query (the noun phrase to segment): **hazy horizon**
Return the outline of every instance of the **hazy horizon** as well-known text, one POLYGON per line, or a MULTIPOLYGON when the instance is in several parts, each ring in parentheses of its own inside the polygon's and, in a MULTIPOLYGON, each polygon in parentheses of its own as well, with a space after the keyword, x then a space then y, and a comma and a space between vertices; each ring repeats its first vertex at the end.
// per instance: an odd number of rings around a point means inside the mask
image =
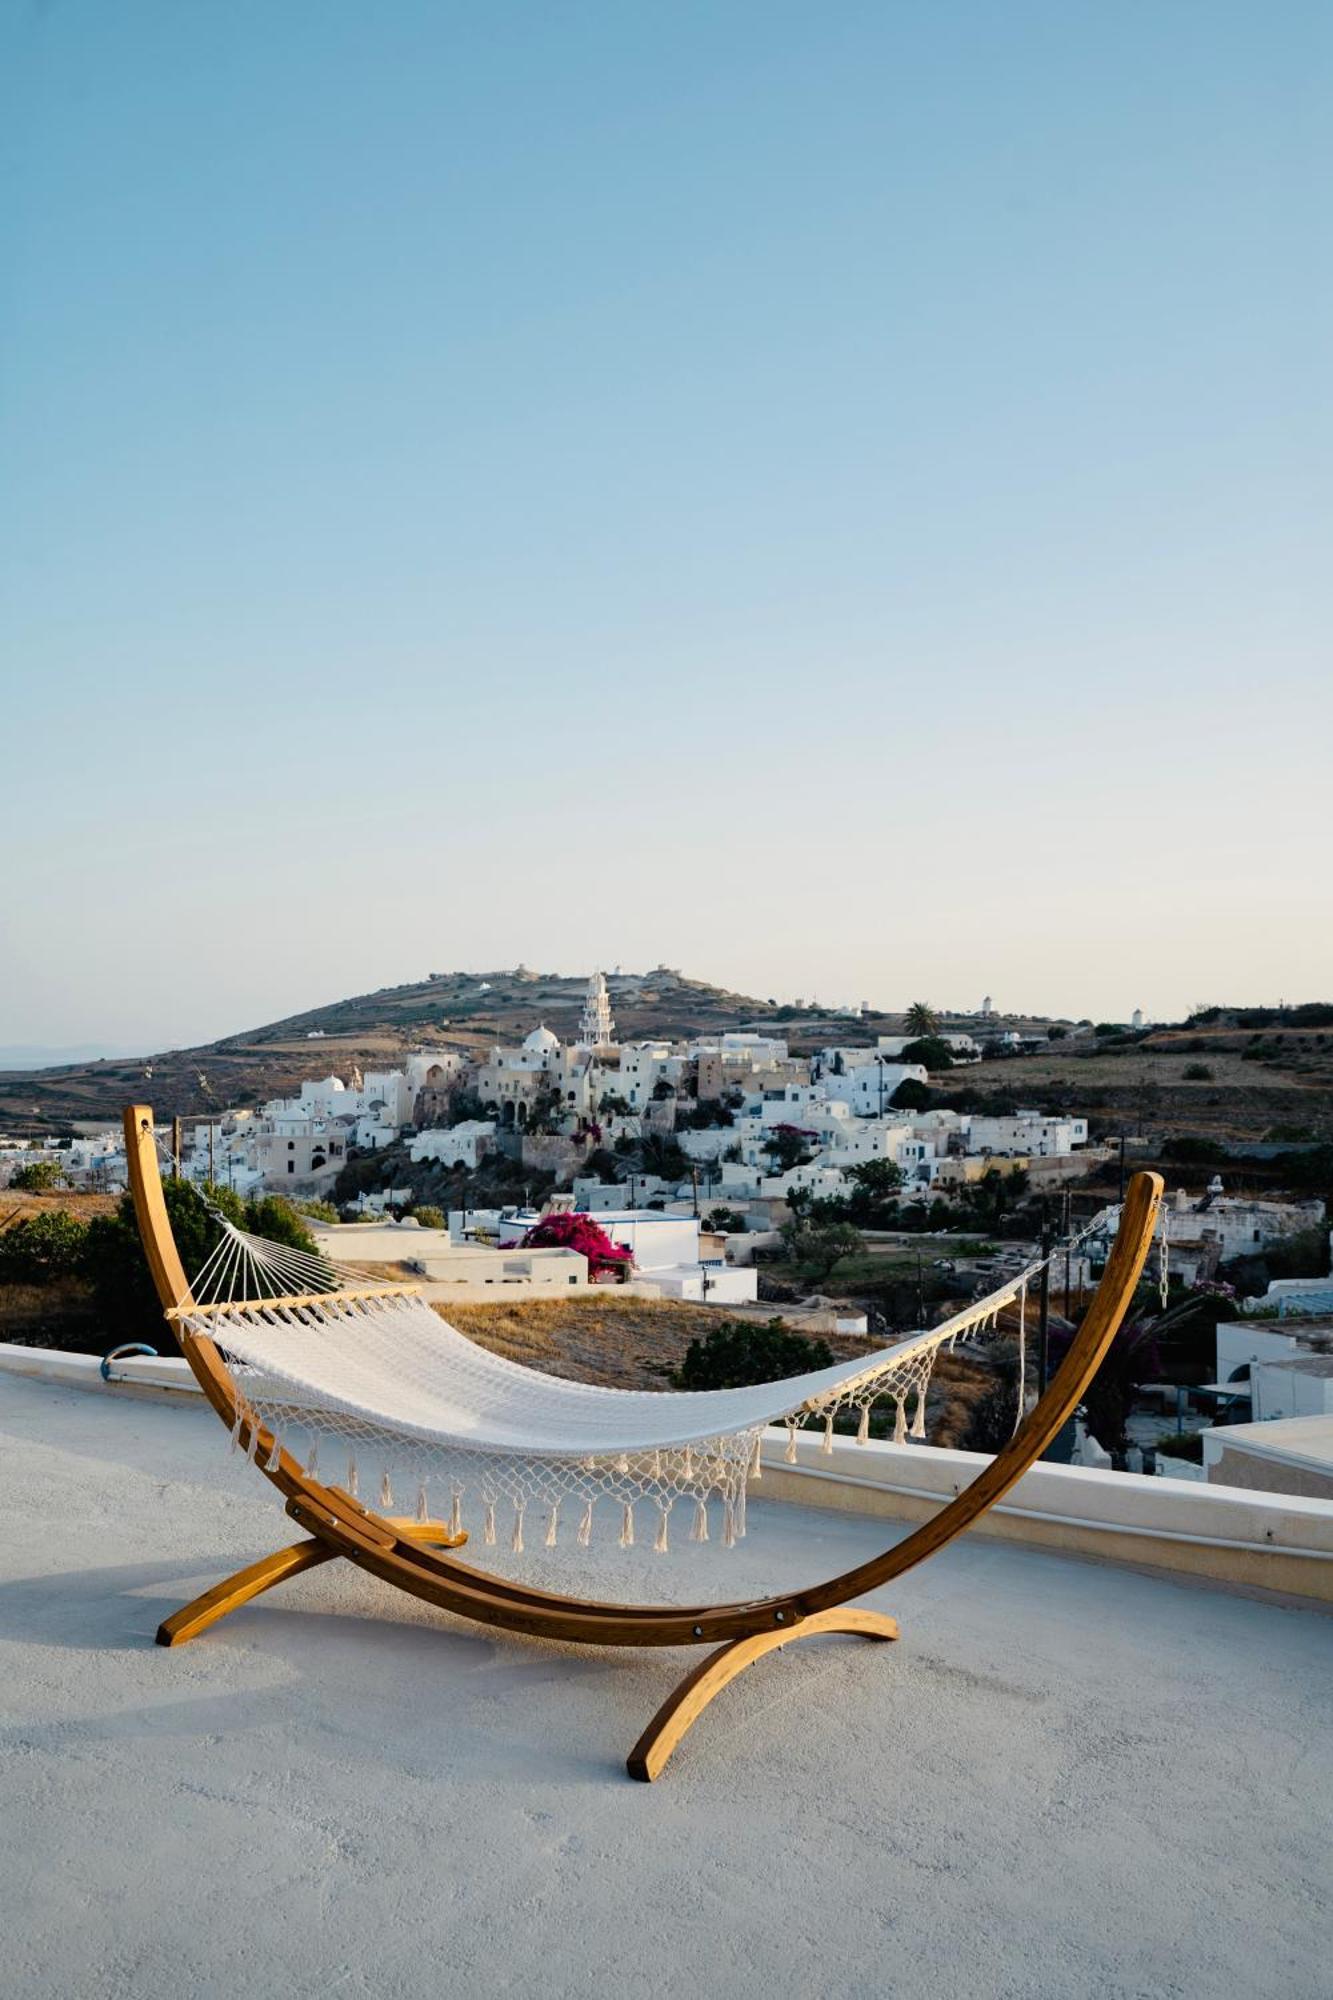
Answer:
POLYGON ((672 965, 754 996, 1018 1009, 1097 1019, 1333 995, 1328 912, 1333 305, 1323 208, 1333 169, 1333 12, 1314 4, 1145 9, 765 3, 369 8, 344 0, 219 9, 68 4, 9 11, 0 30, 0 641, 5 679, 0 1043, 180 1047, 459 965, 672 965))
MULTIPOLYGON (((308 999, 296 1007, 203 1032, 154 1038, 146 1034, 135 1041, 62 1045, 0 1044, 0 1071, 51 1068, 102 1060, 128 1060, 211 1043, 365 994, 394 988, 381 985, 308 999)), ((1047 1007, 1008 1004, 1001 998, 987 995, 963 1002, 926 991, 873 1004, 875 1013, 904 1014, 915 999, 924 999, 944 1016, 964 1017, 978 1014, 982 997, 994 998, 997 1016, 1071 1022, 1087 1019, 1128 1022, 1134 1008, 1104 1010, 1088 1015, 1062 1013, 1047 1007)), ((772 1000, 783 1006, 797 999, 831 1008, 854 1002, 819 993, 817 988, 791 994, 753 992, 712 978, 706 970, 687 965, 673 968, 687 977, 761 1003, 772 1000)), ((536 979, 580 980, 592 969, 602 969, 611 983, 614 1000, 616 978, 641 976, 655 967, 593 968, 527 966, 536 979)), ((444 976, 493 977, 528 964, 520 958, 511 967, 489 966, 443 968, 444 976)), ((1145 1009, 1145 1018, 1165 1027, 1177 1023, 1185 1015, 1154 1015, 1145 1009)), ((1280 996, 1281 1004, 1291 1006, 1322 997, 1305 993, 1280 996)), ((1239 1005, 1278 1005, 1280 1000, 1245 1002, 1215 998, 1202 1004, 1239 1005)), ((532 1007, 534 1022, 541 1014, 541 1004, 534 995, 532 1007)), ((427 974, 395 984, 425 983, 427 974)))

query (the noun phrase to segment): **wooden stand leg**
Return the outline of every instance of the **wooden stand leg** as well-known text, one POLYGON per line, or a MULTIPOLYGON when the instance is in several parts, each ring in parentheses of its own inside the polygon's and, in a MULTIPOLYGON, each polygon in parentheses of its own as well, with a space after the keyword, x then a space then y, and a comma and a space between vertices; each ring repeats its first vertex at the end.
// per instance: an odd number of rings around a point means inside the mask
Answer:
MULTIPOLYGON (((229 1577, 164 1621, 157 1630, 156 1643, 168 1647, 188 1642, 240 1606, 252 1601, 280 1582, 342 1555, 341 1549, 311 1537, 273 1553, 229 1577)), ((452 1547, 466 1541, 466 1534, 454 1536, 442 1521, 417 1522, 391 1518, 390 1525, 407 1538, 424 1543, 452 1547)))
MULTIPOLYGON (((162 1621, 158 1629, 158 1646, 181 1646, 241 1606, 305 1570, 314 1570, 343 1551, 311 1535, 306 1542, 294 1542, 227 1578, 162 1621)), ((441 1520, 390 1520, 390 1526, 414 1542, 434 1542, 451 1549, 466 1541, 466 1534, 451 1534, 441 1520)))
POLYGON ((653 1782, 697 1718, 721 1690, 761 1656, 794 1640, 828 1632, 851 1633, 882 1641, 897 1639, 899 1629, 896 1621, 880 1613, 849 1607, 839 1607, 812 1615, 794 1625, 753 1634, 731 1642, 709 1655, 678 1687, 659 1710, 627 1758, 629 1775, 644 1782, 653 1782))
POLYGON ((158 1626, 156 1643, 168 1647, 185 1643, 240 1606, 246 1604, 280 1582, 338 1556, 341 1551, 312 1537, 277 1551, 228 1578, 181 1609, 158 1626))

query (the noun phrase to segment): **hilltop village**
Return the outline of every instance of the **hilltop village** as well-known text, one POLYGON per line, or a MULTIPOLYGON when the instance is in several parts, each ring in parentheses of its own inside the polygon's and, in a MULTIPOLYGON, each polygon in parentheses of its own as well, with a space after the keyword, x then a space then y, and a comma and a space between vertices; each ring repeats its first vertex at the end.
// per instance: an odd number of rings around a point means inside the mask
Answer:
MULTIPOLYGON (((405 1174, 405 1186, 384 1185, 382 1163, 467 1176, 506 1162, 532 1187, 568 1189, 592 1210, 627 1201, 641 1209, 697 1194, 740 1208, 851 1196, 859 1168, 876 1167, 876 1184, 908 1204, 946 1197, 999 1171, 1043 1188, 1088 1170, 1087 1118, 1023 1109, 1001 1117, 929 1108, 931 1070, 977 1062, 983 1049, 973 1034, 940 1031, 924 1009, 917 1034, 880 1035, 872 1046, 831 1044, 810 1055, 794 1055, 781 1034, 729 1031, 684 1041, 618 1039, 605 977, 599 972, 590 979, 577 1033, 568 1044, 539 1020, 516 1047, 495 1046, 479 1060, 451 1048, 420 1048, 392 1068, 310 1077, 291 1095, 179 1122, 176 1143, 180 1173, 248 1195, 260 1189, 332 1201, 351 1215, 410 1206, 419 1175, 405 1174)), ((55 1157, 71 1184, 113 1186, 124 1180, 119 1134, 109 1131, 65 1140, 55 1157)), ((24 1157, 51 1150, 29 1141, 24 1157)))

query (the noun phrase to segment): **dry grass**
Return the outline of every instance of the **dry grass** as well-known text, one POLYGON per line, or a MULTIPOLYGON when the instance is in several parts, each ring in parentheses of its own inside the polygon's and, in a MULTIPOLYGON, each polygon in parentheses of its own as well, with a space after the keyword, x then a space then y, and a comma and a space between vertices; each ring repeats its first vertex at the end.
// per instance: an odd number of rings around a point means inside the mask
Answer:
POLYGON ((1124 1130, 1149 1137, 1189 1133, 1229 1143, 1262 1140, 1270 1127, 1292 1124, 1320 1131, 1333 1130, 1333 1042, 1287 1032, 1275 1063, 1242 1059, 1242 1050, 1253 1046, 1252 1036, 1205 1033, 1163 1034, 1115 1053, 1083 1043, 1058 1044, 1040 1053, 960 1068, 937 1080, 947 1103, 950 1090, 1007 1093, 1017 1101, 1089 1115, 1094 1132, 1124 1130), (1185 1070, 1200 1065, 1211 1073, 1206 1077, 1186 1077, 1185 1070))
MULTIPOLYGON (((37 1346, 73 1352, 103 1354, 114 1342, 106 1333, 91 1288, 80 1279, 69 1277, 42 1284, 0 1282, 0 1342, 25 1346, 37 1346)), ((172 1351, 170 1337, 161 1326, 147 1331, 143 1337, 164 1352, 172 1351)))
MULTIPOLYGON (((662 1390, 682 1360, 690 1341, 716 1327, 728 1317, 723 1310, 674 1302, 597 1296, 582 1300, 437 1306, 442 1315, 480 1345, 522 1365, 569 1379, 627 1389, 662 1390)), ((932 1443, 954 1447, 966 1436, 973 1406, 995 1382, 994 1364, 986 1346, 937 1356, 928 1399, 928 1434, 932 1443)), ((821 1333, 837 1359, 855 1358, 867 1352, 864 1340, 821 1333)), ((891 1430, 892 1414, 887 1407, 875 1428, 891 1430)), ((1017 1329, 1002 1315, 1001 1333, 1017 1329)))
POLYGON ((97 1215, 114 1213, 119 1197, 107 1194, 57 1190, 47 1193, 35 1193, 7 1188, 0 1190, 0 1230, 42 1214, 64 1211, 85 1222, 97 1215))
MULTIPOLYGON (((585 1299, 496 1304, 435 1304, 441 1315, 482 1346, 520 1364, 569 1379, 627 1389, 664 1390, 692 1340, 720 1326, 729 1316, 720 1308, 641 1298, 622 1299, 598 1294, 585 1299)), ((865 1352, 865 1342, 821 1334, 837 1357, 865 1352)))

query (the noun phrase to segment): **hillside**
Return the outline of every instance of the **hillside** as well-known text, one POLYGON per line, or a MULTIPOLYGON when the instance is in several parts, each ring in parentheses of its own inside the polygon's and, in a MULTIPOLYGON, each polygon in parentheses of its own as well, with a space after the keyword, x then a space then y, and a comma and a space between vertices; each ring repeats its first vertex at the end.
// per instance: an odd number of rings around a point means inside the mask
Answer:
MULTIPOLYGON (((255 1103, 293 1090, 304 1077, 396 1063, 408 1050, 425 1045, 452 1048, 476 1057, 497 1043, 512 1044, 543 1020, 564 1040, 574 1036, 588 980, 530 972, 521 966, 511 971, 436 974, 423 981, 344 999, 202 1046, 156 1053, 145 1058, 100 1060, 39 1070, 0 1071, 0 1125, 18 1132, 113 1118, 127 1102, 142 1096, 163 1116, 198 1113, 234 1104, 255 1103)), ((858 1022, 810 1008, 799 1011, 720 988, 663 967, 649 973, 607 975, 620 1038, 683 1037, 750 1026, 775 1028, 799 1047, 815 1047, 831 1039, 868 1041, 899 1026, 897 1015, 870 1016, 858 1022)))
MULTIPOLYGON (((197 1048, 0 1074, 0 1127, 18 1132, 113 1120, 126 1102, 142 1096, 165 1118, 254 1102, 293 1091, 304 1077, 393 1065, 416 1046, 448 1047, 478 1057, 496 1043, 513 1045, 542 1020, 565 1040, 575 1034, 587 979, 531 972, 521 966, 507 971, 446 974, 333 1002, 197 1048)), ((1088 1116, 1094 1135, 1160 1141, 1186 1134, 1229 1144, 1284 1146, 1333 1140, 1333 1026, 1319 1025, 1333 1010, 1308 1007, 1254 1019, 1243 1010, 1218 1010, 1185 1026, 1111 1038, 1071 1032, 1036 1054, 1000 1057, 934 1077, 939 1102, 973 1110, 1032 1105, 1088 1116)), ((727 990, 661 966, 648 973, 607 975, 620 1039, 683 1038, 750 1027, 782 1034, 797 1054, 834 1043, 863 1044, 902 1030, 902 1016, 885 1013, 854 1019, 814 1007, 797 1008, 727 990)), ((1045 1022, 1004 1023, 1042 1033, 1045 1022)), ((956 1026, 976 1032, 976 1021, 952 1016, 956 1026)))
MULTIPOLYGON (((1200 1187, 1230 1148, 1244 1149, 1244 1159, 1231 1158, 1222 1170, 1229 1190, 1259 1192, 1294 1185, 1288 1149, 1320 1146, 1324 1159, 1333 1136, 1333 1031, 1281 1029, 1262 1033, 1225 1024, 1154 1030, 1145 1036, 1107 1042, 1085 1034, 1058 1041, 1036 1054, 994 1059, 937 1077, 938 1102, 962 1109, 1004 1111, 1027 1105, 1088 1117, 1092 1137, 1114 1140, 1125 1135, 1130 1163, 1164 1165, 1172 1179, 1200 1187)), ((1103 1190, 1113 1192, 1118 1178, 1114 1163, 1099 1178, 1103 1190)), ((1324 1192, 1322 1178, 1312 1191, 1324 1192)))

